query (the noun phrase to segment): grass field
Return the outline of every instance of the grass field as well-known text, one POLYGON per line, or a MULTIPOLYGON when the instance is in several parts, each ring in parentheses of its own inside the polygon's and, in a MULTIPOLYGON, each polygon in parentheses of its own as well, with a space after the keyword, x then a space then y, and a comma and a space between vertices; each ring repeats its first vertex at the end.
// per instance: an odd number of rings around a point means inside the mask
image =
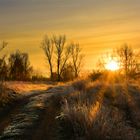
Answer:
MULTIPOLYGON (((54 85, 43 84, 41 83, 19 82, 9 82, 9 86, 5 91, 0 97, 1 103, 1 108, 5 108, 17 99, 21 98, 21 100, 24 106, 29 105, 33 102, 36 107, 40 109, 40 104, 44 104, 43 110, 38 119, 36 129, 32 130, 34 133, 30 134, 33 140, 41 139, 56 140, 120 140, 140 140, 140 90, 139 81, 124 81, 118 82, 111 80, 100 79, 95 81, 88 79, 80 79, 72 82, 54 85), (22 97, 28 95, 27 102, 26 100, 22 101, 22 97), (47 99, 47 94, 53 95, 47 99), (44 103, 41 102, 44 100, 44 103), (39 91, 45 92, 43 93, 39 91)), ((24 107, 16 105, 16 108, 19 108, 18 114, 24 107)), ((16 121, 16 114, 12 116, 14 116, 16 121)), ((6 135, 9 134, 9 130, 7 133, 6 135)), ((3 113, 2 109, 0 113, 3 113)), ((39 111, 35 111, 36 114, 39 111)), ((9 123, 13 120, 9 120, 9 123)), ((27 107, 29 110, 31 109, 27 107)), ((25 126, 25 130, 27 129, 25 126)))
POLYGON ((57 118, 59 126, 58 129, 59 135, 58 133, 60 139, 87 140, 103 140, 108 139, 115 140, 113 139, 129 140, 140 139, 140 87, 138 82, 130 82, 116 83, 104 81, 98 81, 94 82, 87 80, 79 80, 71 84, 71 89, 72 93, 65 96, 63 100, 63 104, 61 108, 61 113, 57 118))
POLYGON ((49 86, 48 84, 42 83, 38 83, 26 82, 14 81, 16 82, 10 81, 12 82, 5 82, 3 87, 1 87, 0 96, 0 114, 4 114, 5 110, 7 110, 12 105, 16 103, 17 101, 22 100, 23 97, 27 95, 28 97, 28 94, 32 94, 33 91, 44 90, 46 90, 49 86))

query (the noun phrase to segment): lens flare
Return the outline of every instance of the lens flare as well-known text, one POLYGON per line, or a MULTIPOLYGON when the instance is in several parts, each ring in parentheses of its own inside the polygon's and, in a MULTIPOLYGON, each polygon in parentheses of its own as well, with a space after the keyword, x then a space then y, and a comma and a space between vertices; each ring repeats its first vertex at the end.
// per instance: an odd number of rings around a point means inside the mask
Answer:
POLYGON ((112 60, 106 64, 106 69, 113 71, 115 71, 119 69, 119 66, 117 61, 113 60, 112 60))

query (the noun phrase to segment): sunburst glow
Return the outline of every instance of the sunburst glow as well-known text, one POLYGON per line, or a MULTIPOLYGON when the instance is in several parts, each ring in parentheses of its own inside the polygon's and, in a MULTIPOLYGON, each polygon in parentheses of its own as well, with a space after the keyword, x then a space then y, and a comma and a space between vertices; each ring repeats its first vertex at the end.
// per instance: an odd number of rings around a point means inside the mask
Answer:
POLYGON ((106 65, 106 69, 113 71, 115 71, 119 69, 119 66, 117 61, 113 60, 109 61, 106 65))

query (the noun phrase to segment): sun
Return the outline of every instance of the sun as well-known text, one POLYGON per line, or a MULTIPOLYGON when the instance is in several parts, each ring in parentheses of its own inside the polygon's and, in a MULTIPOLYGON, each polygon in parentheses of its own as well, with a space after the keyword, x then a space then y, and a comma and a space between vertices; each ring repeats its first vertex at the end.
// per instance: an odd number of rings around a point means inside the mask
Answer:
POLYGON ((119 69, 119 65, 117 61, 113 60, 112 60, 108 62, 105 67, 106 67, 106 69, 113 71, 115 71, 119 69))

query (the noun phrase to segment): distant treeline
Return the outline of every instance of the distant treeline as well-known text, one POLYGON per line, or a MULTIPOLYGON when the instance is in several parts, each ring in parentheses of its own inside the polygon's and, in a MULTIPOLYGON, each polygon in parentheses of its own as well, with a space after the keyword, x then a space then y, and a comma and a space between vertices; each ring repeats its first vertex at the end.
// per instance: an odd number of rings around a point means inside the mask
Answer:
MULTIPOLYGON (((67 81, 72 80, 78 77, 82 69, 83 60, 84 56, 81 49, 79 44, 77 43, 68 43, 65 35, 47 37, 49 36, 45 35, 41 43, 41 49, 43 50, 48 67, 45 68, 49 69, 48 78, 44 77, 41 73, 37 74, 35 72, 29 61, 29 55, 26 53, 21 52, 17 50, 13 53, 8 56, 10 57, 3 56, 0 60, 0 80, 41 80, 62 81, 67 81)), ((108 62, 110 58, 113 60, 117 59, 117 60, 119 64, 119 69, 120 70, 116 71, 127 78, 130 77, 136 77, 136 75, 140 75, 140 52, 135 52, 131 47, 126 44, 121 47, 117 49, 105 57, 102 57, 98 62, 98 64, 91 75, 92 79, 96 79, 106 71, 108 70, 105 68, 106 62, 107 64, 106 59, 108 62)), ((2 42, 2 44, 0 48, 0 51, 7 46, 8 43, 4 42, 2 42)))
MULTIPOLYGON (((49 69, 48 77, 50 77, 49 80, 54 81, 64 81, 73 80, 73 79, 78 77, 81 70, 81 67, 83 58, 83 54, 81 53, 81 49, 78 43, 70 43, 68 44, 66 40, 66 36, 64 35, 57 36, 53 36, 50 38, 46 35, 41 43, 41 48, 44 51, 47 62, 49 69)), ((14 53, 10 54, 8 58, 4 55, 0 60, 0 79, 3 80, 45 80, 48 79, 41 74, 35 74, 35 72, 32 66, 30 65, 29 56, 27 53, 19 52, 21 51, 17 50, 14 53)), ((1 50, 7 46, 7 42, 3 42, 1 46, 1 50)), ((46 69, 48 69, 47 66, 46 69)))
POLYGON ((125 44, 118 48, 117 48, 110 53, 100 58, 97 64, 97 68, 90 74, 90 77, 95 80, 102 76, 102 75, 107 73, 109 72, 105 67, 108 61, 111 60, 116 60, 118 62, 119 68, 116 72, 115 70, 115 74, 117 74, 117 76, 115 75, 117 79, 121 78, 122 79, 135 78, 140 78, 140 52, 138 51, 134 51, 131 46, 125 44))

